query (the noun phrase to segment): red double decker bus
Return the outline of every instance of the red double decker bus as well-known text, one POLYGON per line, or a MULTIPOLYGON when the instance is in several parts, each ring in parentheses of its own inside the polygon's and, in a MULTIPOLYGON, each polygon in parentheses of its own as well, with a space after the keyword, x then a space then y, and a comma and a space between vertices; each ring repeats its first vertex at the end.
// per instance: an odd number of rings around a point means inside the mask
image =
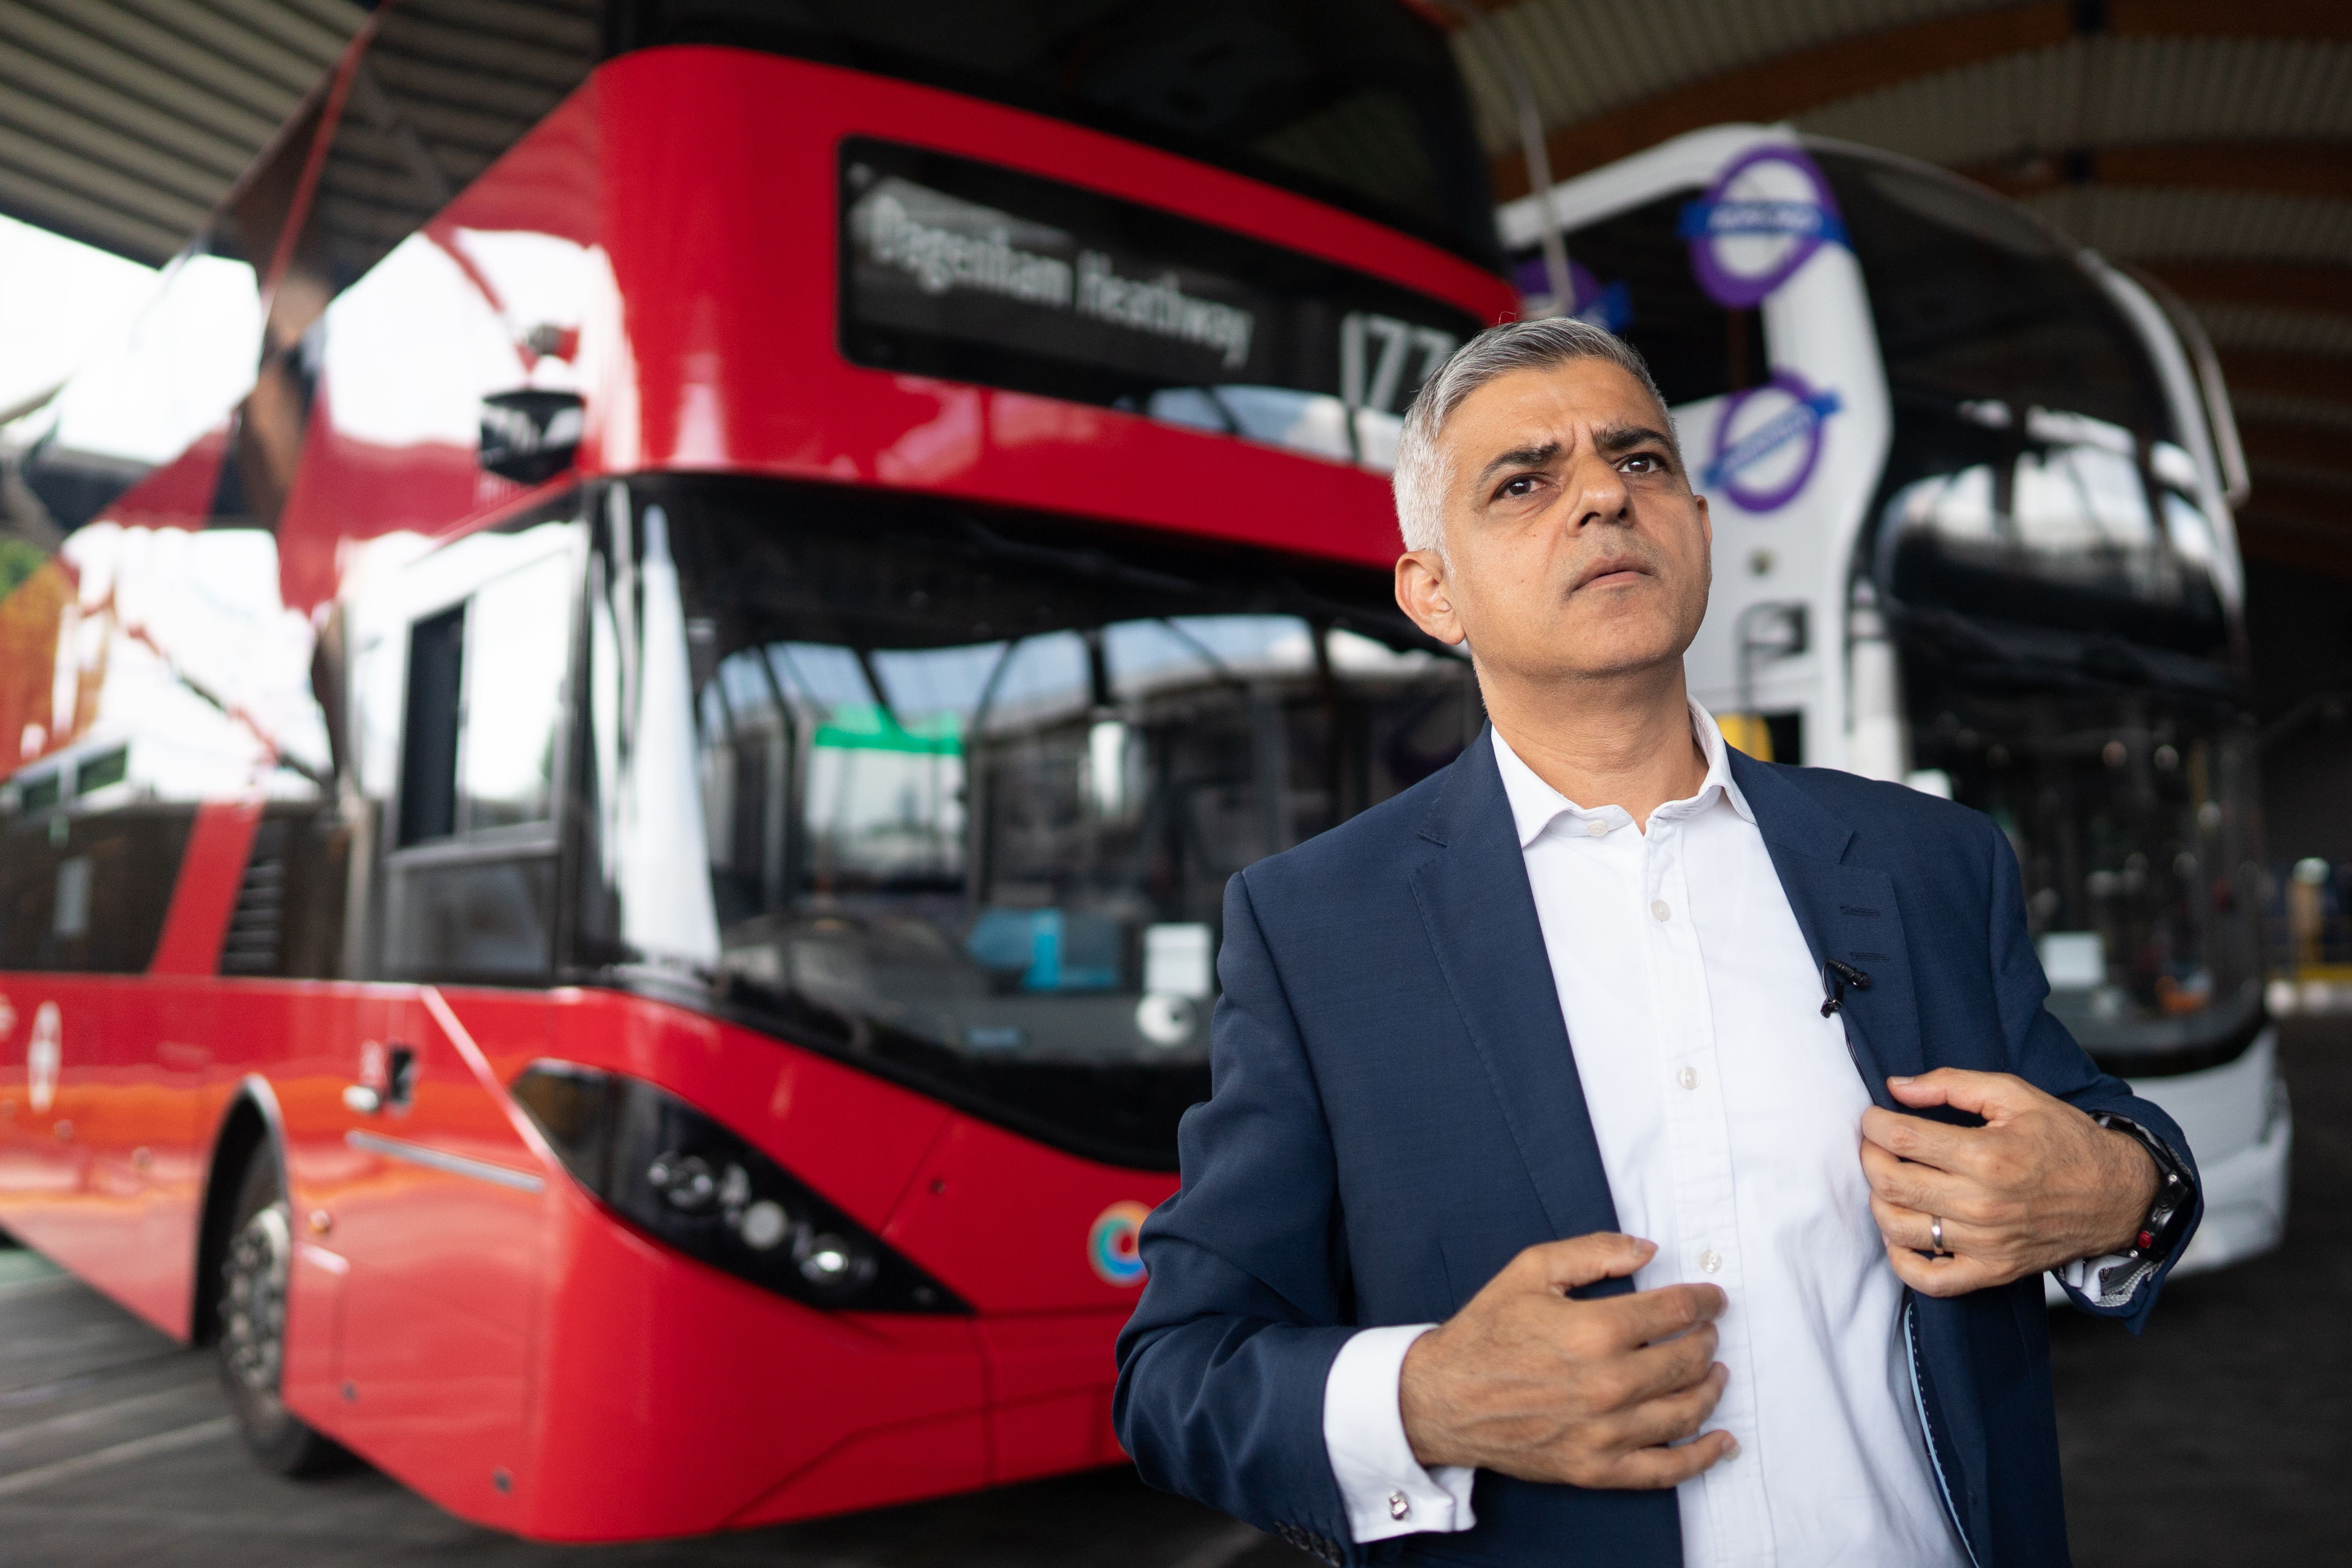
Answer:
POLYGON ((252 1448, 289 1473, 351 1448, 461 1516, 536 1538, 615 1539, 744 1526, 1111 1463, 1111 1342, 1139 1284, 1135 1227, 1174 1183, 1176 1119, 1202 1096, 1223 879, 1442 767, 1479 722, 1468 667, 1397 614, 1385 468, 1405 400, 1455 342, 1507 310, 1474 133, 1441 27, 1397 0, 961 0, 957 5, 654 0, 530 5, 386 5, 177 262, 130 337, 14 431, 21 519, 0 573, 0 1226, 173 1334, 214 1342, 252 1448))

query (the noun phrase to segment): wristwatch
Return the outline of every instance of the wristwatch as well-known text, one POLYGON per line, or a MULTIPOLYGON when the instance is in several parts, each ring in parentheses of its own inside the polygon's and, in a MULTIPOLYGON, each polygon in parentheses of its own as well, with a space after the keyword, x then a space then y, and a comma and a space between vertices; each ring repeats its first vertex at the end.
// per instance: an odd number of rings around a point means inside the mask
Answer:
POLYGON ((2161 1140, 2129 1117, 2101 1111, 2093 1115, 2099 1126, 2129 1134, 2146 1148, 2157 1164, 2160 1179, 2152 1204, 2124 1256, 2135 1262, 2154 1262, 2168 1254, 2177 1240, 2179 1228, 2186 1222, 2196 1189, 2194 1178, 2185 1162, 2161 1140))

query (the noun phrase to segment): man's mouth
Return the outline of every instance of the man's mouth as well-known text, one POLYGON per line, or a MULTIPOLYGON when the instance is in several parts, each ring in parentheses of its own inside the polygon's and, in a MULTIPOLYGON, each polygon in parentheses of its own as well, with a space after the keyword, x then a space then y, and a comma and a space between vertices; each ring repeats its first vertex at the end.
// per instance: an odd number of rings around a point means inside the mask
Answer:
POLYGON ((1627 586, 1652 574, 1646 566, 1633 560, 1621 558, 1596 563, 1580 574, 1574 585, 1575 590, 1594 587, 1609 588, 1627 586))

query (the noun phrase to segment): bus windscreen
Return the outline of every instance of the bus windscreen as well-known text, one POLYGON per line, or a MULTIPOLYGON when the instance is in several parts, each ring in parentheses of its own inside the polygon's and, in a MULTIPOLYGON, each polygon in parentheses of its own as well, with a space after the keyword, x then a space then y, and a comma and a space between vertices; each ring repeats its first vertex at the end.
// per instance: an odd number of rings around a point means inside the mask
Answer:
POLYGON ((1421 637, 1395 610, 1386 574, 1128 531, 955 513, 900 499, 708 479, 633 482, 634 510, 614 505, 599 523, 588 567, 586 723, 574 794, 582 897, 571 969, 597 983, 664 984, 785 1038, 836 1053, 1054 1144, 1125 1165, 1173 1168, 1175 1119, 1204 1093, 1221 900, 1231 875, 1396 794, 1450 762, 1483 721, 1468 661, 1421 637))
POLYGON ((2230 630, 2222 598, 2226 529, 2209 514, 2147 346, 2074 250, 2027 215, 1937 174, 1827 147, 1815 154, 1834 190, 1866 282, 1895 414, 1895 430, 1873 521, 1873 559, 1881 591, 1895 607, 1993 629, 2007 624, 2075 639, 2084 652, 2118 642, 2156 654, 2127 656, 2158 674, 2179 668, 2164 656, 2183 656, 2209 668, 2179 672, 2189 684, 2225 686, 2230 630))

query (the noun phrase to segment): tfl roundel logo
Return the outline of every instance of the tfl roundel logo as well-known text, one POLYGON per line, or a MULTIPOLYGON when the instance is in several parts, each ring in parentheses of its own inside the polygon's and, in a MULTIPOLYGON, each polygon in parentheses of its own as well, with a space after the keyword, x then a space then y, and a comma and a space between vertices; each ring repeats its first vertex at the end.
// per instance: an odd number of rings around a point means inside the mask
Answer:
POLYGON ((1129 1200, 1114 1203, 1105 1209, 1091 1226, 1087 1246, 1088 1261, 1098 1277, 1116 1287, 1140 1284, 1146 1271, 1139 1251, 1139 1230, 1151 1212, 1151 1205, 1129 1200))

